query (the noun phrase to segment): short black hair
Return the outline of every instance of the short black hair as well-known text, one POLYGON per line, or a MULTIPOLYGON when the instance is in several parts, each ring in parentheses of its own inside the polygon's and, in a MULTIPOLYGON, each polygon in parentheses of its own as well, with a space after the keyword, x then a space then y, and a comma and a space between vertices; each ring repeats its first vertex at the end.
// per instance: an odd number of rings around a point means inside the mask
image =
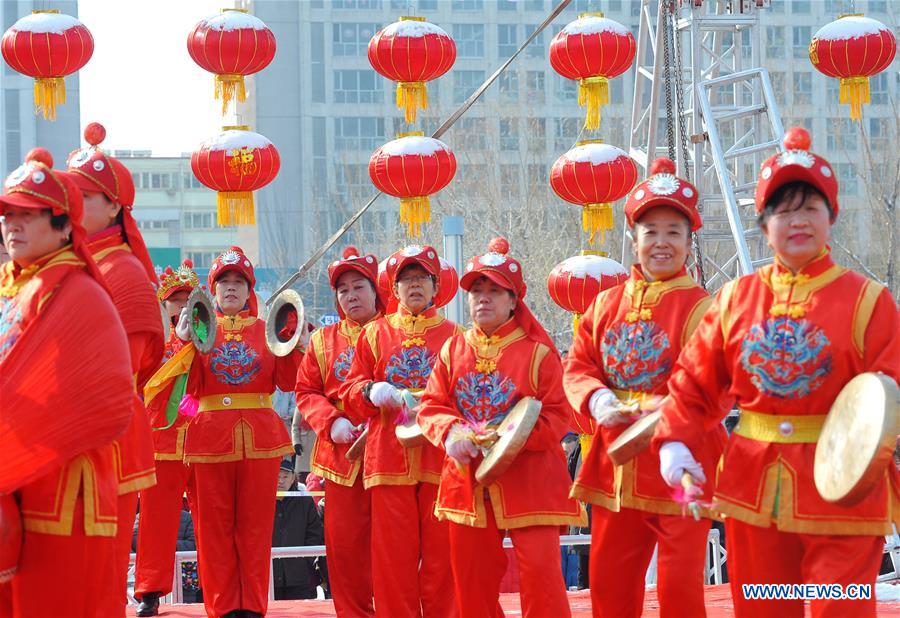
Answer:
POLYGON ((50 213, 50 224, 52 229, 59 231, 63 230, 70 222, 70 218, 67 214, 53 215, 51 210, 47 210, 48 213, 50 213))
POLYGON ((834 210, 828 199, 818 188, 811 184, 803 181, 793 181, 780 186, 766 201, 763 212, 759 216, 757 220, 758 225, 762 226, 767 223, 777 207, 783 203, 796 204, 791 210, 796 210, 811 196, 819 196, 824 202, 828 210, 831 221, 835 219, 834 210))

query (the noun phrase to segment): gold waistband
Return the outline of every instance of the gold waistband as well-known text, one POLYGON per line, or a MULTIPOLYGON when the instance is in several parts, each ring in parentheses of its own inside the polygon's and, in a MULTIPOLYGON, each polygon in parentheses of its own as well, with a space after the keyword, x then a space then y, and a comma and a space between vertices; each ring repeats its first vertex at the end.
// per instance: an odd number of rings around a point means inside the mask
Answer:
POLYGON ((780 415, 763 413, 741 409, 738 425, 734 428, 734 433, 746 438, 763 442, 792 444, 817 442, 827 415, 780 415))
POLYGON ((640 391, 627 391, 616 389, 610 389, 621 402, 628 404, 637 403, 640 410, 651 409, 655 409, 659 407, 662 396, 651 393, 640 391))
POLYGON ((199 402, 199 412, 236 409, 258 409, 273 408, 271 395, 264 393, 234 393, 236 394, 216 395, 209 395, 200 397, 199 402))

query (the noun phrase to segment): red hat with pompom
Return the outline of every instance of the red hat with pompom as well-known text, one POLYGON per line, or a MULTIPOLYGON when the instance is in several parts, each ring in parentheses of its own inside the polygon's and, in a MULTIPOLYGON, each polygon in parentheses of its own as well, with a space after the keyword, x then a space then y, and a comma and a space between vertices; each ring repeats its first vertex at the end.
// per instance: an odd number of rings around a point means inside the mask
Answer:
POLYGON ((674 162, 667 158, 658 158, 651 163, 649 177, 638 185, 627 198, 624 210, 629 227, 633 227, 638 220, 652 208, 659 206, 666 206, 676 209, 687 217, 690 223, 692 232, 702 228, 702 220, 697 207, 698 192, 695 186, 689 182, 676 176, 676 167, 674 162))
POLYGON ((117 159, 107 154, 99 145, 106 138, 106 129, 99 123, 94 122, 86 126, 83 136, 88 145, 69 154, 67 174, 82 191, 103 193, 110 201, 122 207, 122 218, 125 238, 134 255, 142 264, 152 282, 156 283, 156 273, 150 256, 132 213, 135 196, 135 187, 131 173, 126 166, 117 159))
MULTIPOLYGON (((378 285, 379 274, 378 269, 379 265, 377 257, 373 254, 361 255, 357 247, 350 245, 344 249, 341 259, 333 261, 328 267, 329 284, 336 291, 339 278, 344 274, 350 271, 357 272, 371 282, 375 291, 376 299, 376 307, 380 313, 385 313, 385 303, 382 292, 378 285)), ((336 308, 342 320, 346 317, 340 304, 336 302, 336 308)))
POLYGON ((519 299, 524 298, 527 288, 524 278, 521 263, 508 255, 509 244, 506 238, 496 237, 489 242, 487 252, 481 255, 477 255, 470 259, 466 267, 466 271, 460 281, 460 287, 468 292, 475 280, 482 276, 487 277, 495 283, 513 292, 519 299))
POLYGON ((808 131, 802 127, 792 127, 785 134, 783 141, 785 151, 771 156, 762 164, 755 194, 756 214, 762 214, 769 199, 782 186, 791 182, 804 182, 813 186, 824 195, 829 202, 836 218, 839 212, 838 195, 838 183, 835 173, 828 161, 810 151, 811 139, 808 131))
POLYGON ((157 291, 158 301, 163 302, 177 292, 185 291, 190 292, 200 285, 199 277, 193 269, 193 262, 189 259, 185 259, 177 269, 167 266, 163 273, 159 275, 159 287, 157 291))
POLYGON ((423 268, 437 280, 440 276, 441 267, 439 255, 434 247, 427 245, 422 246, 418 245, 410 245, 391 255, 388 260, 387 269, 388 280, 392 291, 397 277, 405 267, 413 264, 417 264, 423 268))

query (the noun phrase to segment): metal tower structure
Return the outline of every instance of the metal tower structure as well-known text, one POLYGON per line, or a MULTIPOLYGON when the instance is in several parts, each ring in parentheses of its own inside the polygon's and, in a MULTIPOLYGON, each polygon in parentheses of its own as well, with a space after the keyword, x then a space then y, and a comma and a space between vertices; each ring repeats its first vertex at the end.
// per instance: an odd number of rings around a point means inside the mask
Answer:
POLYGON ((753 197, 758 171, 764 159, 782 149, 783 128, 768 75, 760 60, 759 11, 766 9, 770 0, 641 0, 637 63, 628 153, 646 170, 655 157, 668 156, 676 162, 678 172, 698 187, 704 226, 694 241, 694 274, 712 292, 728 280, 748 273, 770 260, 755 218, 753 197))

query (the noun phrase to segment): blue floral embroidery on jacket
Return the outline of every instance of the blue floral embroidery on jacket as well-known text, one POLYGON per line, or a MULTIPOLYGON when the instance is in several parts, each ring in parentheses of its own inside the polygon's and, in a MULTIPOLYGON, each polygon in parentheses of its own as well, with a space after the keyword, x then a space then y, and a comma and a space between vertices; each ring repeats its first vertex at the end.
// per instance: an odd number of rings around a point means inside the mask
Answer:
POLYGON ((335 377, 338 381, 343 382, 347 379, 352 361, 355 355, 355 346, 350 346, 338 355, 333 364, 333 372, 335 377))
POLYGON ((4 359, 8 351, 14 346, 21 331, 20 323, 23 317, 21 311, 18 306, 18 302, 14 299, 0 297, 0 362, 4 359))
POLYGON ((601 343, 601 353, 603 357, 605 370, 611 386, 617 389, 631 391, 650 392, 666 380, 671 369, 672 359, 666 353, 670 347, 669 339, 665 331, 653 321, 641 320, 633 323, 621 322, 607 330, 601 343))
POLYGON ((489 373, 471 372, 458 379, 455 390, 456 406, 463 416, 471 425, 488 425, 498 423, 505 415, 511 406, 516 392, 516 385, 507 377, 502 376, 499 372, 493 371, 489 373))
POLYGON ((389 358, 386 365, 386 380, 393 385, 401 388, 416 389, 424 389, 436 359, 436 354, 425 347, 416 345, 401 349, 389 358))
POLYGON ((776 317, 753 325, 741 345, 741 362, 744 369, 751 377, 751 381, 764 395, 784 399, 795 399, 809 395, 820 387, 831 370, 832 363, 831 344, 824 332, 806 318, 798 320, 788 317, 776 317))
POLYGON ((257 375, 261 368, 257 352, 243 341, 226 341, 215 348, 210 356, 210 370, 221 383, 232 385, 241 385, 252 381, 257 375))

